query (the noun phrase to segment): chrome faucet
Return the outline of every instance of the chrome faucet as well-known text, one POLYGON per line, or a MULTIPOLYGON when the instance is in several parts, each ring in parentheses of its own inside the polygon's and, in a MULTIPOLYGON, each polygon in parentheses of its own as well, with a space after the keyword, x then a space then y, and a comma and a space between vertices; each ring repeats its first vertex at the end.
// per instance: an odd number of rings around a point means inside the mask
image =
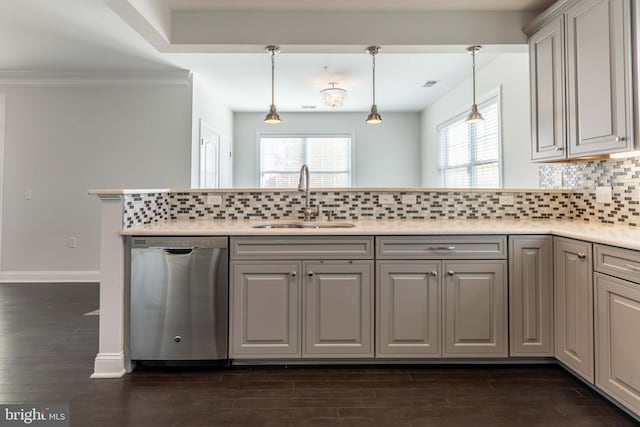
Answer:
POLYGON ((307 165, 303 164, 300 170, 300 173, 298 187, 298 191, 305 192, 305 206, 303 210, 304 217, 304 221, 309 221, 312 215, 318 216, 319 212, 319 207, 314 208, 310 207, 310 186, 309 169, 307 165))

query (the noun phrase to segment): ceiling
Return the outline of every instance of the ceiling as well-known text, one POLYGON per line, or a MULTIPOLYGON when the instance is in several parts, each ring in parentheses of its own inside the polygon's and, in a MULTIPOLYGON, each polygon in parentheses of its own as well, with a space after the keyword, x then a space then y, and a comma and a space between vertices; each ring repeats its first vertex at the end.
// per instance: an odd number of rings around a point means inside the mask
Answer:
MULTIPOLYGON (((263 111, 270 102, 270 63, 267 53, 230 53, 160 52, 109 7, 110 0, 1 0, 0 6, 0 71, 107 72, 191 70, 205 77, 233 111, 263 111)), ((344 111, 366 111, 371 104, 371 57, 365 53, 321 53, 315 54, 287 53, 286 45, 276 59, 276 103, 281 111, 302 111, 301 105, 319 105, 319 91, 333 81, 350 92, 344 111)), ((391 53, 383 47, 377 61, 377 100, 381 111, 419 111, 452 87, 470 76, 470 60, 462 45, 447 53, 391 53), (421 86, 428 80, 439 80, 438 84, 430 90, 421 86)), ((403 0, 362 1, 358 0, 216 0, 154 0, 167 1, 170 8, 189 8, 257 10, 266 6, 284 9, 362 9, 366 8, 416 10, 464 9, 469 10, 497 8, 504 9, 540 8, 550 4, 551 0, 439 0, 435 1, 403 0)), ((489 47, 478 56, 479 68, 496 58, 501 50, 489 47)))
POLYGON ((283 10, 380 10, 441 11, 445 10, 454 11, 477 11, 484 10, 488 11, 503 10, 543 10, 556 0, 379 0, 375 1, 369 0, 233 0, 164 0, 171 10, 259 10, 272 9, 283 10))

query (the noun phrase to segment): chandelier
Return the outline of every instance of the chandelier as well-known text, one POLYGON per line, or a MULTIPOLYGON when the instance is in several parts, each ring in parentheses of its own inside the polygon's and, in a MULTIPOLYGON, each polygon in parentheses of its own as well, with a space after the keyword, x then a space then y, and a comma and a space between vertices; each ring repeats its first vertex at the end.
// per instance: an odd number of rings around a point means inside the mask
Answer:
POLYGON ((326 106, 330 108, 339 108, 343 106, 348 92, 344 89, 335 86, 338 84, 335 82, 331 82, 328 84, 332 87, 324 89, 320 91, 320 96, 322 103, 326 106))

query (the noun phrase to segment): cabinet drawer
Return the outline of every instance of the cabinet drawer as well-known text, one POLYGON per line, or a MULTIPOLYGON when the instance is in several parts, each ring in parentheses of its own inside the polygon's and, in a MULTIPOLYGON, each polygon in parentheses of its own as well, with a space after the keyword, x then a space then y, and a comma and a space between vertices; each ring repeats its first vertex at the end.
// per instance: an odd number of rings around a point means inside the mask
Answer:
POLYGON ((331 236, 325 237, 291 236, 283 237, 258 236, 254 237, 231 237, 231 260, 273 259, 293 259, 297 260, 312 259, 373 259, 373 237, 341 237, 331 236))
POLYGON ((506 236, 392 236, 390 237, 380 237, 376 239, 377 259, 506 259, 506 236))
POLYGON ((595 270, 612 276, 628 280, 636 283, 640 283, 640 252, 632 250, 624 249, 603 245, 595 245, 595 270))

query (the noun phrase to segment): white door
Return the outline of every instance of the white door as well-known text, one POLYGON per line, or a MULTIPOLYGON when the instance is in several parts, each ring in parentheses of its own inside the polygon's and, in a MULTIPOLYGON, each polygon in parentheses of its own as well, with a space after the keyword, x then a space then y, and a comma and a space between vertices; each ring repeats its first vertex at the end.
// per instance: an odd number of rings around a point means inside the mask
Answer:
POLYGON ((221 137, 211 126, 201 119, 200 122, 200 188, 220 188, 220 171, 221 137))

